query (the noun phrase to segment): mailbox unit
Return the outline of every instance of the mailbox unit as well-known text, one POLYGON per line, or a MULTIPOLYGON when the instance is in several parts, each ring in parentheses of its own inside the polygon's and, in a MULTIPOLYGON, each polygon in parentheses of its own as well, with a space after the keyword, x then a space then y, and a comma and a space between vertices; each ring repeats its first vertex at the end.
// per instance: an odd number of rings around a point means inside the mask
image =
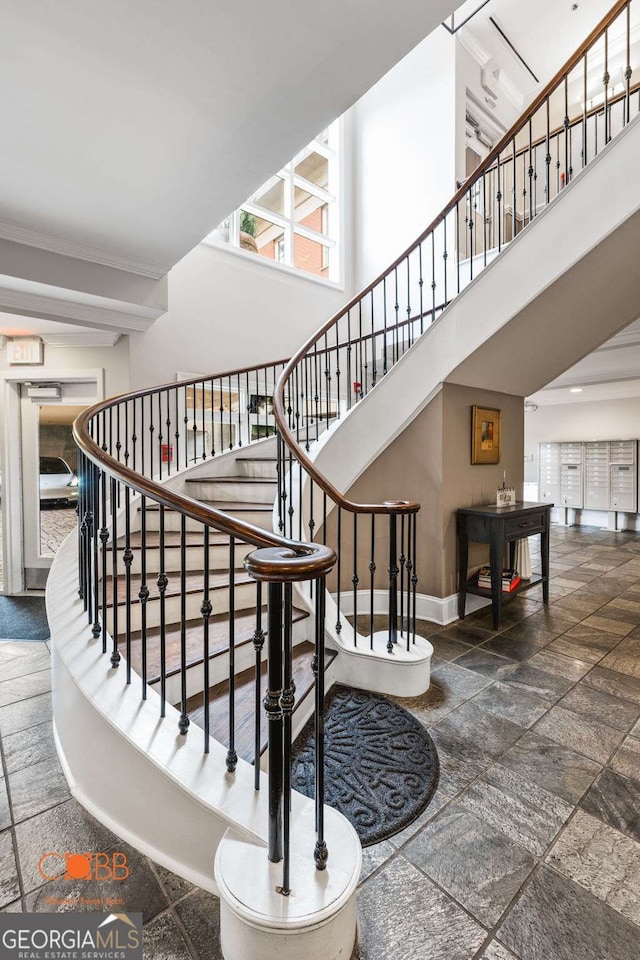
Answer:
POLYGON ((637 487, 637 440, 613 440, 582 442, 548 442, 539 444, 539 497, 542 502, 550 502, 560 507, 636 513, 638 508, 637 487))

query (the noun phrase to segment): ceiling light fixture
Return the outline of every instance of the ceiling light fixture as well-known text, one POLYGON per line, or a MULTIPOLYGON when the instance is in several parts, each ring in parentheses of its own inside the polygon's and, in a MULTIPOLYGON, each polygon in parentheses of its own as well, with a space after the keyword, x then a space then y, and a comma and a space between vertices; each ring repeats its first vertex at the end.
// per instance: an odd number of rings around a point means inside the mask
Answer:
POLYGON ((573 393, 578 393, 583 392, 583 388, 581 387, 573 387, 575 388, 570 388, 570 392, 573 393))

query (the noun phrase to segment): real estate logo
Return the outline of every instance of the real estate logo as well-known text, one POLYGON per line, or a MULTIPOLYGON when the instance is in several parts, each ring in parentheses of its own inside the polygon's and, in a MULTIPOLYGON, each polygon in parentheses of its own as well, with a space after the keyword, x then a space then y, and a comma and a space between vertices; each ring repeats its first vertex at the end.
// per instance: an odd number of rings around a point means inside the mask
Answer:
POLYGON ((51 881, 63 878, 67 880, 105 880, 124 881, 129 877, 130 871, 127 862, 127 856, 121 852, 113 852, 108 854, 103 852, 89 853, 60 852, 50 851, 42 856, 38 862, 38 870, 43 879, 51 881))
POLYGON ((142 913, 111 913, 107 915, 90 913, 32 914, 0 914, 0 960, 142 960, 142 913))

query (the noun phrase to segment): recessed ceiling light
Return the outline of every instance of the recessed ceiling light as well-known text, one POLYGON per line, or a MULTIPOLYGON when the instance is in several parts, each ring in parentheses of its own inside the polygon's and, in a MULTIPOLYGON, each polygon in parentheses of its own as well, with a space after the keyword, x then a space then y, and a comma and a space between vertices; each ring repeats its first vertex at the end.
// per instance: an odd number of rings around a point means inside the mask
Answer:
POLYGON ((583 388, 579 387, 573 387, 575 388, 570 388, 570 392, 573 393, 578 393, 583 391, 583 388))
POLYGON ((577 3, 573 3, 571 7, 572 12, 573 11, 575 11, 579 8, 579 4, 577 3))

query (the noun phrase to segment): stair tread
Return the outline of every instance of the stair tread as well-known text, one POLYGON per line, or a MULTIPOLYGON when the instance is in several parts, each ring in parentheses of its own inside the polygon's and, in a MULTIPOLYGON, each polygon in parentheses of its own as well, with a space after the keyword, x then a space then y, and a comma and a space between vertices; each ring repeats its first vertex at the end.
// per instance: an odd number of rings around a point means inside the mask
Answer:
MULTIPOLYGON (((227 614, 219 614, 209 618, 209 648, 211 658, 223 653, 229 649, 229 618, 227 614)), ((188 668, 203 662, 203 619, 194 619, 186 622, 186 661, 188 668)), ((165 631, 165 672, 168 677, 180 670, 181 633, 180 625, 173 623, 168 625, 165 631)), ((160 679, 160 642, 161 632, 159 627, 147 629, 147 681, 152 684, 160 679)), ((235 614, 235 649, 252 640, 255 628, 256 608, 235 614)), ((142 632, 138 631, 131 635, 131 665, 138 673, 142 673, 142 632)), ((294 607, 293 614, 293 623, 309 618, 308 612, 294 607)), ((266 634, 267 618, 267 607, 263 606, 262 626, 266 634)), ((126 657, 126 649, 124 643, 121 647, 122 654, 126 657)))
MULTIPOLYGON (((252 764, 254 758, 255 666, 235 676, 235 748, 238 755, 252 764)), ((293 648, 293 676, 295 684, 295 711, 313 688, 314 680, 311 664, 315 648, 313 643, 306 641, 293 648)), ((210 735, 224 744, 228 744, 228 681, 223 681, 209 690, 210 735)), ((204 693, 188 698, 187 709, 191 722, 199 727, 204 728, 204 693)), ((261 754, 266 750, 268 733, 266 718, 263 711, 261 719, 261 754)), ((263 662, 261 670, 261 706, 267 687, 267 663, 263 662)), ((334 651, 325 651, 325 671, 338 654, 334 651)))
MULTIPOLYGON (((174 549, 181 547, 181 535, 179 531, 165 531, 165 549, 174 549)), ((189 547, 204 547, 204 535, 200 532, 186 532, 185 545, 189 547)), ((229 535, 210 530, 209 539, 210 545, 230 545, 229 535)), ((146 548, 159 548, 160 542, 160 535, 158 531, 146 531, 146 548)), ((130 547, 139 549, 142 545, 142 534, 139 530, 130 534, 130 547)), ((126 545, 126 539, 123 535, 117 539, 117 547, 123 549, 126 545)), ((111 550, 113 545, 111 541, 107 545, 107 550, 111 550)))
MULTIPOLYGON (((188 571, 186 575, 186 593, 203 593, 203 571, 188 571)), ((168 584, 165 593, 166 598, 180 595, 181 587, 181 571, 167 571, 168 584)), ((229 582, 228 570, 223 572, 210 572, 209 583, 210 591, 225 588, 229 582)), ((116 592, 119 606, 126 603, 126 574, 119 574, 116 579, 116 592)), ((243 569, 235 570, 234 582, 236 586, 256 583, 243 569)), ((148 577, 147 584, 149 591, 149 600, 159 599, 160 593, 157 586, 156 575, 148 577)), ((140 574, 132 574, 131 594, 133 602, 137 601, 140 582, 140 574)), ((111 607, 113 594, 112 578, 109 577, 107 587, 107 605, 111 607)))
POLYGON ((233 475, 229 476, 202 476, 195 478, 187 478, 185 483, 198 483, 209 482, 224 483, 263 484, 277 485, 277 478, 267 478, 240 476, 233 475))
MULTIPOLYGON (((233 501, 214 501, 198 500, 202 504, 222 512, 237 511, 257 511, 272 512, 273 506, 269 504, 244 501, 239 502, 233 501)), ((159 511, 159 505, 147 505, 146 510, 149 512, 155 512, 159 511)), ((165 507, 165 513, 174 513, 179 512, 165 507)))

